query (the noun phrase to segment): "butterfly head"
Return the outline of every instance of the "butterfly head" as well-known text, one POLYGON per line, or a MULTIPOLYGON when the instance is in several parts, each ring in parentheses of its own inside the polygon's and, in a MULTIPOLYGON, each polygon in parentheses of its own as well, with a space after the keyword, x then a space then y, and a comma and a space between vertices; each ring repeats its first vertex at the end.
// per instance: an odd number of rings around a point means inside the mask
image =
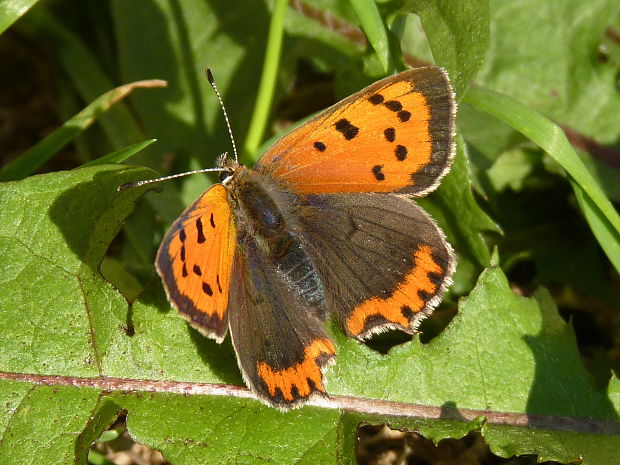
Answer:
POLYGON ((235 160, 228 158, 226 153, 219 156, 217 162, 217 168, 220 170, 219 175, 219 179, 221 183, 227 184, 230 180, 233 174, 242 166, 235 160))

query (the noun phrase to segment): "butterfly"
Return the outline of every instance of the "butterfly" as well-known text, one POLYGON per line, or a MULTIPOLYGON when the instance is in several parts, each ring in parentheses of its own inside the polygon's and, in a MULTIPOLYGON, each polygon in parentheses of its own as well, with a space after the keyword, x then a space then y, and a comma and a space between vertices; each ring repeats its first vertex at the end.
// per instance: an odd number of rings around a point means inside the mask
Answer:
POLYGON ((421 321, 437 306, 455 268, 454 252, 434 220, 410 199, 433 192, 450 167, 455 153, 455 100, 446 72, 438 67, 425 67, 402 72, 377 82, 343 100, 289 132, 271 146, 252 169, 231 160, 221 159, 219 165, 221 183, 210 186, 174 223, 162 241, 155 263, 171 304, 200 333, 221 343, 229 332, 245 384, 262 402, 283 410, 299 406, 314 396, 326 396, 324 371, 335 359, 337 349, 324 328, 326 319, 335 318, 346 335, 361 340, 390 328, 413 334, 421 321))

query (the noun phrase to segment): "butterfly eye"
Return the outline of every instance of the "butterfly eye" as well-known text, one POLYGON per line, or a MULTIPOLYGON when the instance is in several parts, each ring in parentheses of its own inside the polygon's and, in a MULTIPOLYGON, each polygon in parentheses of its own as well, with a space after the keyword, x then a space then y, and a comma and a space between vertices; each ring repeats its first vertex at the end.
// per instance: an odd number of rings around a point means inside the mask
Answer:
POLYGON ((232 175, 232 171, 226 170, 219 172, 219 179, 221 183, 232 175))

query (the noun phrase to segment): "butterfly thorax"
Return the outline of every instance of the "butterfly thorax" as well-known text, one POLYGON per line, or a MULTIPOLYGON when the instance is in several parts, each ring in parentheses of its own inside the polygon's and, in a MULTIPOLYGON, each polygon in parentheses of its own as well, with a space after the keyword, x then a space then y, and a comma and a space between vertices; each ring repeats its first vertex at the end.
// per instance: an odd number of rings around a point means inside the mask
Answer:
POLYGON ((275 185, 273 180, 251 169, 240 166, 225 184, 232 201, 235 220, 238 230, 237 244, 239 248, 257 247, 264 256, 268 258, 284 279, 304 301, 316 307, 322 307, 324 303, 324 290, 315 266, 305 250, 297 235, 299 214, 298 209, 299 200, 296 194, 280 185, 275 185))

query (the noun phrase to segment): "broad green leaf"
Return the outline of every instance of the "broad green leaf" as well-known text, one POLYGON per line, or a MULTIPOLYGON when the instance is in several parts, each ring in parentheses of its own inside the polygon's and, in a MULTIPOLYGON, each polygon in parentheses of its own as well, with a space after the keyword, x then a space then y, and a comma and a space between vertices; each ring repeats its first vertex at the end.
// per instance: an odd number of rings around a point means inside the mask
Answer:
POLYGON ((489 0, 481 0, 462 2, 455 2, 448 0, 407 0, 402 11, 413 11, 419 16, 431 49, 436 64, 447 69, 449 73, 456 93, 459 99, 464 95, 471 82, 476 76, 482 64, 489 42, 490 24, 489 0))
POLYGON ((123 297, 101 278, 97 270, 108 245, 121 227, 123 218, 130 212, 141 189, 130 190, 122 195, 115 190, 118 185, 148 174, 149 170, 112 167, 88 168, 55 174, 35 176, 22 181, 2 184, 0 198, 0 241, 2 245, 0 293, 2 302, 0 312, 6 323, 0 345, 0 363, 3 371, 48 374, 63 373, 74 376, 96 376, 101 374, 101 362, 113 334, 126 324, 127 304, 123 297))
POLYGON ((351 464, 352 451, 342 452, 338 432, 341 412, 332 409, 308 408, 284 413, 246 399, 229 399, 214 397, 157 394, 148 403, 137 396, 128 396, 118 401, 130 412, 127 423, 129 433, 137 440, 161 451, 166 459, 175 465, 207 463, 282 464, 336 464, 341 453, 351 464), (188 423, 188 417, 194 420, 188 423))
POLYGON ((81 132, 93 124, 99 115, 107 111, 137 88, 165 87, 166 82, 158 80, 140 81, 123 85, 107 92, 96 99, 85 108, 40 142, 4 167, 0 172, 0 181, 6 181, 19 179, 31 174, 45 162, 51 158, 70 142, 81 132))
MULTIPOLYGON (((605 218, 606 222, 597 223, 599 228, 603 227, 609 229, 602 237, 599 232, 598 237, 613 238, 617 241, 620 237, 620 216, 614 208, 567 140, 563 130, 545 117, 507 96, 491 91, 475 88, 471 88, 466 96, 467 103, 475 106, 506 122, 542 148, 561 165, 591 200, 590 206, 600 211, 595 214, 605 218)), ((609 246, 601 244, 606 252, 613 252, 608 256, 618 271, 620 271, 620 262, 614 261, 617 256, 613 251, 617 246, 609 246)))
POLYGON ((132 338, 121 332, 115 333, 108 350, 102 368, 106 375, 119 378, 161 380, 179 380, 195 382, 221 383, 243 385, 242 380, 237 369, 234 351, 228 343, 219 345, 189 327, 169 305, 158 278, 143 293, 133 305, 131 319, 127 323, 131 326, 132 338))
POLYGON ((3 419, 0 431, 0 460, 5 465, 15 465, 27 463, 39 463, 64 465, 70 463, 84 463, 91 443, 118 417, 120 408, 97 391, 92 389, 63 386, 37 386, 3 380, 0 384, 0 399, 5 407, 2 412, 3 419))
POLYGON ((488 417, 482 431, 493 450, 502 455, 537 453, 544 459, 568 460, 580 455, 592 463, 619 447, 618 396, 610 397, 594 388, 580 360, 571 327, 560 318, 548 293, 541 288, 532 299, 514 295, 495 258, 468 298, 461 300, 459 313, 445 331, 425 345, 417 337, 383 355, 343 336, 338 328, 330 329, 340 352, 338 362, 327 374, 327 386, 334 401, 285 413, 261 405, 236 386, 242 385, 229 340, 220 346, 201 336, 171 309, 157 279, 130 310, 125 301, 97 272, 101 257, 142 188, 116 192, 118 184, 147 176, 146 170, 102 166, 34 177, 0 186, 0 236, 4 251, 0 315, 7 324, 0 346, 0 388, 7 409, 0 421, 0 462, 19 463, 15 458, 29 452, 12 446, 17 439, 25 440, 37 433, 38 440, 53 443, 49 463, 61 463, 68 451, 83 455, 82 441, 88 442, 110 423, 111 412, 127 409, 128 429, 135 439, 159 450, 176 465, 212 462, 216 453, 241 462, 353 463, 354 426, 360 421, 387 422, 398 427, 417 430, 436 441, 444 437, 459 437, 480 426, 479 415, 488 417), (26 431, 25 424, 45 424, 64 415, 67 419, 51 428, 26 431), (580 427, 606 431, 610 434, 584 434, 580 427), (256 432, 270 429, 269 439, 256 432), (47 402, 55 403, 57 409, 48 409, 47 402), (64 401, 71 410, 60 410, 64 401), (43 382, 51 387, 35 387, 43 382), (29 393, 41 393, 31 399, 29 393))
POLYGON ((542 2, 535 0, 491 0, 491 39, 484 63, 476 78, 478 84, 508 95, 550 118, 559 124, 569 127, 602 143, 608 144, 618 140, 620 133, 620 93, 617 86, 618 64, 612 60, 600 59, 607 29, 616 30, 620 27, 620 3, 615 0, 549 0, 542 2))
POLYGON ((37 3, 37 0, 0 0, 0 34, 6 30, 9 26, 27 12, 33 5, 37 3))

